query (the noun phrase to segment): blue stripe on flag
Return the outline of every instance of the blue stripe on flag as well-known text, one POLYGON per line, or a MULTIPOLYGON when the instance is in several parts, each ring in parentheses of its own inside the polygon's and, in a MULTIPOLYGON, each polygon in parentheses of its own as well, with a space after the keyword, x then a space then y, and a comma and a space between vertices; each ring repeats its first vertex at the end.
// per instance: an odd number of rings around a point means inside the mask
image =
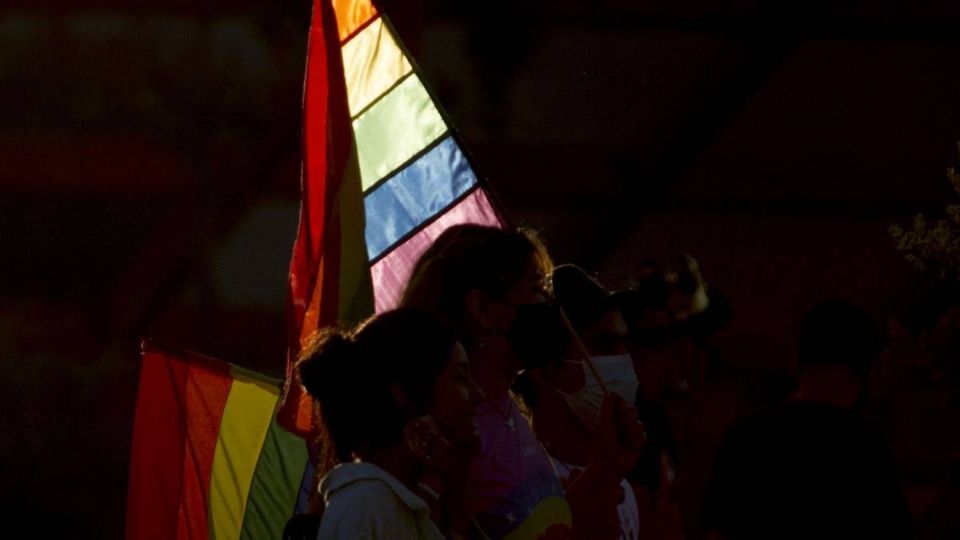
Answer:
POLYGON ((373 260, 422 223, 441 211, 478 182, 475 175, 453 138, 449 136, 435 147, 376 188, 365 196, 366 241, 369 259, 373 260))

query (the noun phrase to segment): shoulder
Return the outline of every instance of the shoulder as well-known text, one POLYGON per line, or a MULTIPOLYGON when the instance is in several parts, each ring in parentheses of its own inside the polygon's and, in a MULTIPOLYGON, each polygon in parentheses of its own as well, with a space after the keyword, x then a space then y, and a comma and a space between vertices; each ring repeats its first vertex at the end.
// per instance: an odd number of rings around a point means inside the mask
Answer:
POLYGON ((330 494, 327 507, 345 507, 352 510, 363 510, 359 505, 402 505, 402 502, 389 485, 377 479, 370 478, 355 480, 330 494))
POLYGON ((389 486, 382 482, 374 479, 359 479, 329 494, 323 516, 323 525, 336 524, 346 526, 348 531, 352 527, 381 520, 386 514, 398 514, 406 508, 389 486))
POLYGON ((352 479, 326 494, 326 503, 320 528, 320 538, 332 539, 417 538, 419 529, 417 512, 408 505, 388 482, 376 477, 362 477, 352 479))

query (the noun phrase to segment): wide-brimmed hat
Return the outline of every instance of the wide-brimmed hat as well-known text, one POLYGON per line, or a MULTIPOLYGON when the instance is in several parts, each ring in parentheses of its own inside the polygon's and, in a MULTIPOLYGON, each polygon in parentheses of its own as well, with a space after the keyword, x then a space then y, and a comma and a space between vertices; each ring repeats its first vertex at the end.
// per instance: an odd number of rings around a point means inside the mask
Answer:
POLYGON ((663 268, 648 264, 641 272, 641 277, 626 288, 615 293, 612 298, 621 310, 634 338, 640 341, 656 342, 676 336, 689 336, 699 339, 705 339, 720 330, 730 319, 731 309, 726 297, 714 289, 708 287, 700 272, 698 262, 686 254, 679 265, 673 268, 663 268))

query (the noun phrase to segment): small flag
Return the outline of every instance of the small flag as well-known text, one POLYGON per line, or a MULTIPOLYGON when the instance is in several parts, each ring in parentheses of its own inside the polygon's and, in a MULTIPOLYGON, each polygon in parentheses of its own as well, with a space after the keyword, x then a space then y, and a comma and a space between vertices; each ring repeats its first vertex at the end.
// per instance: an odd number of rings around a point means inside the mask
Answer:
POLYGON ((144 341, 131 456, 127 503, 126 532, 127 539, 201 539, 280 538, 287 521, 303 503, 300 488, 305 476, 312 476, 305 441, 278 426, 273 415, 280 396, 281 381, 195 353, 172 351, 144 341))

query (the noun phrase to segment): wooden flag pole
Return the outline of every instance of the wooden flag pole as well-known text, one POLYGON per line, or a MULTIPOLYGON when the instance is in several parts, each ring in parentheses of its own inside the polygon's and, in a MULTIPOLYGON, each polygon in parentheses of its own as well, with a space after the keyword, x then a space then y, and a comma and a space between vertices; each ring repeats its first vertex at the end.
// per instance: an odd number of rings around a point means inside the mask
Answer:
POLYGON ((591 356, 586 348, 562 307, 559 307, 561 318, 565 326, 573 340, 576 347, 583 356, 583 360, 587 365, 596 379, 605 396, 610 393, 604 381, 592 360, 591 356))

